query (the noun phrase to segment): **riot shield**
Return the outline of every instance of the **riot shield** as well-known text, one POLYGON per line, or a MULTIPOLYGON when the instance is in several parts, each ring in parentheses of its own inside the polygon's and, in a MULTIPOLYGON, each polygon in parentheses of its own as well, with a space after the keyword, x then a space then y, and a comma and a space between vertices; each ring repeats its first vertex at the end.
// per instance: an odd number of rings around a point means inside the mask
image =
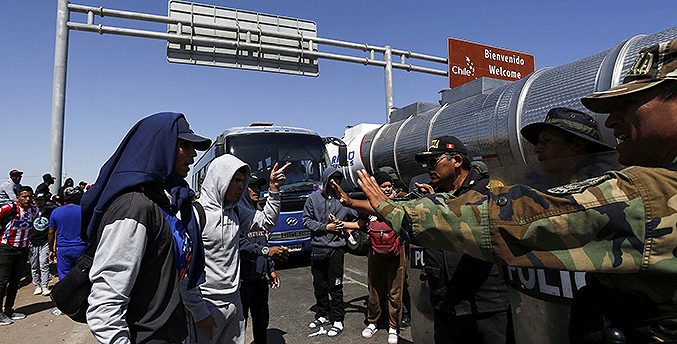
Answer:
MULTIPOLYGON (((568 344, 568 328, 571 303, 576 292, 586 284, 586 273, 541 269, 514 267, 507 266, 506 275, 510 288, 510 297, 516 343, 521 344, 543 343, 568 344)), ((490 171, 492 186, 521 184, 528 185, 545 192, 550 188, 580 181, 601 175, 605 172, 619 169, 616 151, 525 165, 496 168, 490 171)))
MULTIPOLYGON (((586 284, 586 274, 582 272, 572 272, 547 269, 535 269, 506 266, 504 272, 508 281, 515 338, 517 344, 539 344, 543 343, 564 344, 568 343, 568 326, 571 303, 576 292, 586 284)), ((550 188, 580 181, 600 175, 608 171, 619 169, 616 151, 523 165, 495 168, 490 171, 491 186, 505 186, 517 184, 529 185, 544 193, 550 188)), ((412 338, 415 343, 434 344, 433 309, 430 303, 430 289, 427 283, 427 277, 422 269, 425 264, 423 257, 423 248, 411 245, 408 260, 410 278, 412 338)))

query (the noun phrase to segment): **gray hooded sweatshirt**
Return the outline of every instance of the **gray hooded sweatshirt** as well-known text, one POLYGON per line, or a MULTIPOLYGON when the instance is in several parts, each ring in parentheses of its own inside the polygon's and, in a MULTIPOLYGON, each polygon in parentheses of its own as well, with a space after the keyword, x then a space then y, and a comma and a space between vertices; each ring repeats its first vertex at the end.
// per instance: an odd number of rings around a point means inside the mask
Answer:
POLYGON ((256 211, 246 207, 238 206, 237 212, 235 208, 240 201, 230 202, 225 201, 226 192, 236 171, 245 166, 244 176, 245 176, 243 192, 240 199, 245 195, 250 174, 250 167, 233 155, 227 154, 214 159, 210 165, 203 183, 198 201, 204 207, 206 218, 206 223, 202 233, 205 255, 205 282, 193 289, 187 291, 183 290, 184 303, 194 316, 195 321, 204 320, 210 313, 204 300, 207 299, 217 306, 224 306, 229 297, 238 291, 240 278, 239 236, 240 232, 240 224, 247 227, 258 226, 265 228, 270 228, 276 225, 280 210, 280 198, 279 193, 270 193, 267 204, 262 211, 256 211))
POLYGON ((329 222, 328 218, 329 214, 333 214, 338 220, 347 221, 353 221, 357 219, 358 213, 354 210, 343 206, 335 196, 329 196, 326 191, 329 187, 328 183, 331 176, 337 173, 343 177, 342 173, 333 167, 328 167, 323 173, 323 189, 310 194, 304 206, 303 219, 303 226, 311 231, 311 244, 315 247, 328 247, 335 248, 342 247, 346 245, 345 237, 341 234, 326 231, 326 227, 329 222))

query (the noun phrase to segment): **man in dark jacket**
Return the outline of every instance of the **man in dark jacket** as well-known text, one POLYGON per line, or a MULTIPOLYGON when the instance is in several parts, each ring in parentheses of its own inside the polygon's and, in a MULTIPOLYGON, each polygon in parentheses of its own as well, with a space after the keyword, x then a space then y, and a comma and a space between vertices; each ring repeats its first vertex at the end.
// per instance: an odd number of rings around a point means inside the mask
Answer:
MULTIPOLYGON (((270 288, 277 289, 280 285, 280 279, 275 271, 273 259, 283 260, 288 257, 287 249, 280 247, 268 247, 268 226, 261 227, 253 220, 249 228, 241 228, 239 241, 240 247, 240 277, 241 281, 240 292, 244 316, 248 319, 248 313, 251 312, 252 324, 252 330, 255 344, 267 344, 267 330, 269 322, 268 291, 268 279, 270 279, 270 288)), ((242 197, 240 205, 260 212, 259 195, 262 186, 266 185, 266 179, 252 174, 248 184, 248 197, 242 197)), ((279 193, 279 188, 285 179, 271 180, 270 192, 279 193)), ((277 205, 279 218, 279 201, 277 205)))
POLYGON ((49 173, 47 173, 42 176, 43 182, 39 184, 36 188, 35 193, 36 195, 41 194, 46 194, 49 196, 47 199, 51 199, 51 194, 49 189, 50 185, 54 184, 55 177, 54 177, 49 173))
POLYGON ((99 241, 89 275, 92 285, 88 299, 87 324, 99 343, 181 343, 187 336, 186 318, 179 290, 179 280, 188 278, 188 288, 194 288, 204 270, 204 252, 197 222, 193 213, 191 203, 195 196, 185 180, 197 150, 206 150, 212 144, 210 139, 194 134, 182 113, 160 113, 142 119, 129 132, 116 151, 101 169, 94 185, 82 198, 81 207, 82 239, 87 242, 99 241))
MULTIPOLYGON (((430 288, 430 300, 434 310, 434 335, 435 343, 509 343, 513 342, 509 319, 509 299, 508 290, 502 269, 493 264, 459 253, 429 249, 424 250, 425 271, 430 288)), ((471 167, 468 152, 462 142, 453 136, 442 136, 432 141, 427 151, 416 154, 416 161, 426 163, 432 186, 425 184, 416 184, 423 193, 450 192, 458 196, 470 190, 486 193, 488 190, 489 176, 471 167)))
POLYGON ((323 189, 310 194, 304 206, 303 221, 304 228, 310 229, 312 249, 311 271, 313 278, 313 285, 319 317, 308 325, 309 329, 313 329, 330 324, 330 312, 333 319, 332 327, 327 333, 329 337, 338 336, 343 330, 343 321, 345 313, 343 305, 343 292, 342 288, 345 238, 343 230, 343 221, 355 221, 358 216, 356 211, 342 205, 337 197, 334 188, 330 186, 330 179, 339 184, 343 177, 343 173, 332 167, 328 167, 323 174, 323 189))

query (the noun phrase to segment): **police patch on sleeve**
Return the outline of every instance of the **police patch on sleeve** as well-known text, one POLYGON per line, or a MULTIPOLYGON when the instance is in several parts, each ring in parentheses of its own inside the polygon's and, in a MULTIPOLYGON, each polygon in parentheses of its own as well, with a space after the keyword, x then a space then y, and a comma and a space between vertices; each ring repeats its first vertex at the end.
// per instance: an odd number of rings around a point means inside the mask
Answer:
POLYGON ((557 195, 563 195, 568 194, 579 193, 583 191, 589 187, 596 186, 608 180, 612 179, 612 176, 608 174, 603 175, 598 177, 595 177, 578 182, 573 183, 552 188, 548 189, 546 192, 550 194, 557 195))

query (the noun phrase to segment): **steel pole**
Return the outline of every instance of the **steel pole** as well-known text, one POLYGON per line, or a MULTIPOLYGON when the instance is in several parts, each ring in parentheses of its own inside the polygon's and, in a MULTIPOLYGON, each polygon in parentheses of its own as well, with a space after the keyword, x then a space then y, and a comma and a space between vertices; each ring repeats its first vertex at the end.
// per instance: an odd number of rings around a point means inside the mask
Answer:
POLYGON ((62 177, 61 173, 62 169, 65 107, 66 76, 68 49, 69 33, 68 24, 70 13, 67 0, 58 0, 55 49, 53 89, 51 117, 50 154, 50 172, 56 179, 54 184, 50 186, 51 194, 56 194, 58 189, 62 182, 62 177))
POLYGON ((394 107, 394 102, 393 79, 393 74, 392 51, 391 46, 385 46, 384 59, 386 64, 384 69, 385 71, 385 93, 386 101, 387 119, 387 123, 391 123, 390 122, 391 113, 394 107))

